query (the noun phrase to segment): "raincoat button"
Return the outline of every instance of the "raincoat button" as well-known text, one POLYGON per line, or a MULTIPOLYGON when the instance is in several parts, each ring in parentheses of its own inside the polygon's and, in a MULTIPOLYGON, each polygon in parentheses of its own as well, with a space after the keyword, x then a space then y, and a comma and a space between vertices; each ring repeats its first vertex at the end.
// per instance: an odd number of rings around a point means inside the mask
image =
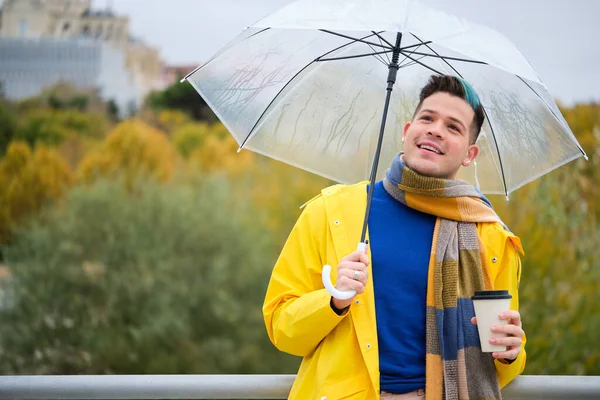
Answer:
POLYGON ((492 260, 493 263, 495 263, 499 260, 498 259, 497 257, 493 257, 492 260))
POLYGON ((358 300, 357 299, 355 303, 357 304, 360 304, 360 301, 358 300))
POLYGON ((334 223, 337 225, 341 224, 340 223, 340 221, 335 221, 334 223))
POLYGON ((327 397, 324 396, 320 399, 323 400, 327 400, 327 397))
POLYGON ((370 343, 369 345, 368 343, 366 346, 367 349, 370 349, 371 347, 370 343))

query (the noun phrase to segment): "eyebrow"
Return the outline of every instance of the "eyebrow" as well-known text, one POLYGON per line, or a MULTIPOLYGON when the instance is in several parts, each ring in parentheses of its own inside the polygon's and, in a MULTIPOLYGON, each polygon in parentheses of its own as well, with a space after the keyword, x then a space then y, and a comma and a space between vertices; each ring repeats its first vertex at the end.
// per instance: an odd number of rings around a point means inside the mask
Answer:
MULTIPOLYGON (((463 123, 463 122, 456 118, 451 116, 448 117, 448 118, 453 121, 461 125, 464 130, 466 130, 466 126, 463 123)), ((427 113, 439 115, 439 114, 437 111, 429 109, 422 109, 420 112, 420 113, 427 112, 427 113)))

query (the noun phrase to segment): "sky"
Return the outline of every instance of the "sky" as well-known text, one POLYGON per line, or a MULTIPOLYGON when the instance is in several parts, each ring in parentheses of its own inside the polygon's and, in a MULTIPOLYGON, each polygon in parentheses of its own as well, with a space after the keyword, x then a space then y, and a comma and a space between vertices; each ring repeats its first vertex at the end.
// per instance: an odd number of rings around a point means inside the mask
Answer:
MULTIPOLYGON (((544 82, 552 95, 566 106, 578 102, 600 101, 600 0, 572 0, 568 1, 546 0, 421 0, 426 4, 499 31, 511 40, 527 58, 544 82)), ((290 0, 93 0, 94 8, 112 7, 116 13, 129 16, 132 34, 159 49, 162 57, 168 64, 183 65, 198 65, 226 44, 244 29, 267 15, 292 2, 290 0)))

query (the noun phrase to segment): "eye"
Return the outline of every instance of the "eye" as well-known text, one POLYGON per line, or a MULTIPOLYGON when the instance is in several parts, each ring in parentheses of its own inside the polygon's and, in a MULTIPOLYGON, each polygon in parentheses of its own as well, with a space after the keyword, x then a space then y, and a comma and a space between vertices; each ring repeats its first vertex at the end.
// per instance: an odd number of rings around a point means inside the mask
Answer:
POLYGON ((449 128, 456 131, 456 132, 460 132, 460 130, 456 125, 452 124, 451 124, 447 126, 449 127, 449 128))
POLYGON ((433 121, 433 118, 431 116, 427 115, 423 115, 421 118, 422 120, 433 121))

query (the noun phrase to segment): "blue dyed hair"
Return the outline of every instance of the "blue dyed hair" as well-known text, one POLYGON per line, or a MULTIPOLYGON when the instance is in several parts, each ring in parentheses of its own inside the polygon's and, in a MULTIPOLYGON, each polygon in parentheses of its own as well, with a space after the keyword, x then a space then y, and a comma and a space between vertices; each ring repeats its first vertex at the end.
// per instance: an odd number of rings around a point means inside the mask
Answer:
POLYGON ((481 106, 481 102, 478 95, 473 88, 468 82, 461 78, 457 78, 461 83, 464 89, 465 95, 463 98, 467 101, 474 111, 476 112, 477 108, 481 106))
POLYGON ((432 75, 426 85, 421 89, 420 96, 420 101, 415 111, 415 115, 419 110, 424 100, 428 97, 438 92, 444 92, 460 98, 466 101, 471 107, 475 114, 471 127, 471 131, 472 143, 475 143, 481 130, 484 120, 484 113, 482 104, 478 95, 472 86, 468 82, 461 78, 449 75, 432 75))

